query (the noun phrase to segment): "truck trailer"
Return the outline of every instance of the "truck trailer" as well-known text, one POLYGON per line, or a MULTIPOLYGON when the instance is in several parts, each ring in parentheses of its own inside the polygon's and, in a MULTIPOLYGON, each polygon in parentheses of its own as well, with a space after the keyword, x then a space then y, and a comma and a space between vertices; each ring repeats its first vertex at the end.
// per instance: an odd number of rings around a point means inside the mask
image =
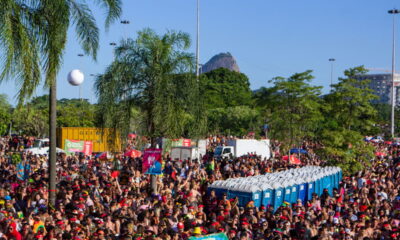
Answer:
POLYGON ((108 140, 109 137, 112 133, 112 129, 107 128, 101 129, 102 128, 80 127, 62 127, 57 129, 57 147, 64 150, 65 144, 66 139, 70 140, 89 141, 93 142, 93 152, 104 152, 108 151, 113 152, 121 151, 121 144, 120 137, 117 135, 113 140, 113 144, 109 143, 108 140))
POLYGON ((233 157, 240 157, 245 155, 252 154, 260 156, 264 159, 268 159, 271 158, 270 143, 269 139, 260 140, 250 139, 236 139, 232 140, 228 140, 226 146, 217 146, 214 153, 214 157, 218 158, 233 157))

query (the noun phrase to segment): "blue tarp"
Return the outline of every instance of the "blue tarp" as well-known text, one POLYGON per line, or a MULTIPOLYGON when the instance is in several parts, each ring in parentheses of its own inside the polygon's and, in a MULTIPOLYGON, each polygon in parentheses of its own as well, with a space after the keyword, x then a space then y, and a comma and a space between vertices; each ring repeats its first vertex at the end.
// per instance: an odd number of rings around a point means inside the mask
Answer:
POLYGON ((295 149, 290 149, 290 154, 307 154, 308 152, 306 150, 298 148, 293 148, 295 149))

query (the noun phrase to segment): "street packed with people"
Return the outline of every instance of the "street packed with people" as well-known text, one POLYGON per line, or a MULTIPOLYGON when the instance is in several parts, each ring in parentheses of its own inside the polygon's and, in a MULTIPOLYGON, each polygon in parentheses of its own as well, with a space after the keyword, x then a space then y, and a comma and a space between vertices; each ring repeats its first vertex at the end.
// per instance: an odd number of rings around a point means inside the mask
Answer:
MULTIPOLYGON (((157 177, 158 194, 153 194, 150 187, 151 176, 142 173, 142 158, 132 158, 117 154, 111 159, 103 159, 93 156, 59 154, 57 162, 57 193, 56 206, 48 206, 48 160, 46 155, 32 155, 21 150, 32 145, 33 138, 13 136, 0 138, 0 239, 77 239, 134 239, 138 240, 149 239, 178 240, 218 233, 225 233, 229 239, 400 239, 400 172, 399 147, 384 142, 372 143, 379 153, 366 170, 351 176, 344 176, 339 188, 335 188, 331 195, 325 190, 322 195, 313 194, 312 199, 306 202, 299 200, 295 204, 283 203, 276 211, 270 206, 255 207, 251 201, 245 206, 238 206, 237 199, 217 198, 214 191, 207 191, 207 186, 217 180, 258 175, 308 165, 326 165, 312 152, 316 144, 304 143, 302 147, 310 153, 300 157, 301 165, 290 165, 288 161, 282 160, 278 142, 273 143, 274 158, 267 160, 259 158, 254 152, 242 157, 218 160, 207 156, 201 160, 175 161, 165 157, 163 174, 157 177), (13 157, 17 153, 22 157, 17 165, 13 157), (20 163, 24 166, 21 174, 20 163)), ((223 143, 222 138, 211 138, 209 149, 223 143)))

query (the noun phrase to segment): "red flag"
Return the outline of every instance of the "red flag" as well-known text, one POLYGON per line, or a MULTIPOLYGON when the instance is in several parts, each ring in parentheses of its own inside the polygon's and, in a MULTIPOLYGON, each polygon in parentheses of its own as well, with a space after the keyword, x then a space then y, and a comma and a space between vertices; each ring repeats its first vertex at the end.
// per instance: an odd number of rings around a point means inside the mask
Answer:
POLYGON ((340 194, 339 192, 340 195, 338 199, 337 198, 337 203, 343 203, 344 194, 345 192, 343 186, 340 190, 340 194))
POLYGON ((140 151, 136 150, 132 149, 134 150, 130 150, 126 152, 125 152, 124 156, 128 156, 132 158, 136 158, 141 156, 142 154, 140 151))
POLYGON ((118 171, 114 171, 111 173, 111 177, 113 178, 117 178, 118 177, 120 172, 118 171))

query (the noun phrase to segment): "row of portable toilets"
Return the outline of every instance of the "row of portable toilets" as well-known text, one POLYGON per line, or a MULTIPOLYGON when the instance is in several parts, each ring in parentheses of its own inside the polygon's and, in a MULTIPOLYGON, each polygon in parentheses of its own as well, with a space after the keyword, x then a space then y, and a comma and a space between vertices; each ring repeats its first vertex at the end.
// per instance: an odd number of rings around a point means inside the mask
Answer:
POLYGON ((256 207, 265 206, 273 206, 275 210, 285 202, 294 203, 299 199, 304 203, 312 198, 313 193, 321 195, 326 188, 331 196, 334 188, 338 188, 342 176, 342 170, 338 167, 329 167, 307 166, 306 167, 271 173, 251 177, 241 178, 233 178, 222 181, 216 181, 208 187, 208 191, 214 190, 216 194, 220 199, 225 192, 229 200, 238 196, 238 206, 245 206, 252 200, 256 207))

